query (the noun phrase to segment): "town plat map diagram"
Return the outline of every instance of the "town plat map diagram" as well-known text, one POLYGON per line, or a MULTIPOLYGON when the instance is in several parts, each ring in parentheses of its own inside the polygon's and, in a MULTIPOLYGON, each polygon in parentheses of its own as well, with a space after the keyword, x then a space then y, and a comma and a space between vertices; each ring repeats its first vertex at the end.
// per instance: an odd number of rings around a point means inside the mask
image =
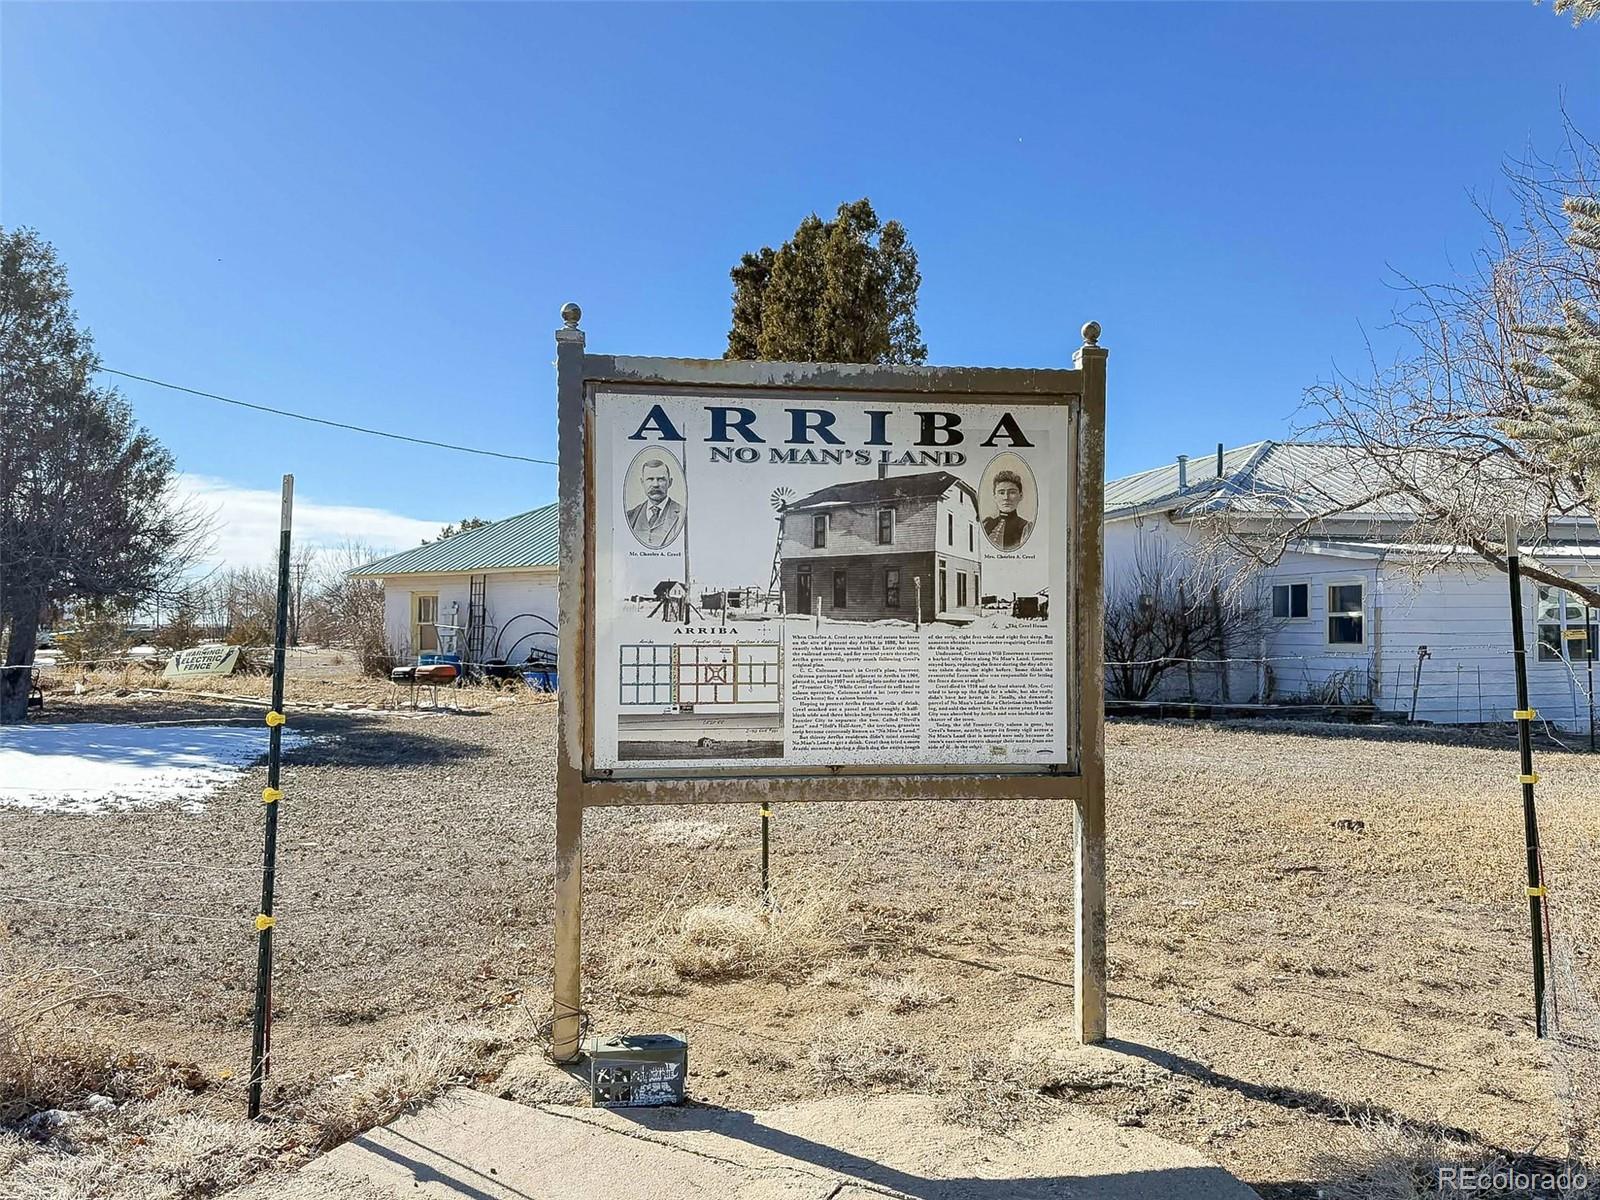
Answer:
POLYGON ((700 643, 632 643, 619 646, 619 703, 623 709, 639 709, 692 711, 700 707, 746 704, 780 705, 782 700, 782 651, 777 643, 704 644, 700 643))

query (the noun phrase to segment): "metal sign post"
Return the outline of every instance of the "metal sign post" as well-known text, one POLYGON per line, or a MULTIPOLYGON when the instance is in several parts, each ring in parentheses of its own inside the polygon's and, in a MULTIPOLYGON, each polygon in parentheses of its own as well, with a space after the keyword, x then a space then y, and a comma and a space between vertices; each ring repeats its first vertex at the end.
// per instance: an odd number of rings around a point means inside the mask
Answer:
POLYGON ((266 811, 262 871, 261 906, 254 923, 259 938, 253 1020, 252 1050, 248 1086, 248 1117, 253 1120, 260 1116, 263 1083, 270 1067, 271 987, 274 917, 275 863, 280 791, 281 736, 285 718, 283 712, 288 622, 290 554, 293 490, 293 475, 285 475, 282 480, 280 537, 271 707, 265 717, 269 732, 268 775, 262 798, 266 811))
POLYGON ((1075 354, 1074 365, 1083 375, 1076 470, 1075 522, 1074 639, 1078 673, 1077 686, 1080 784, 1075 799, 1075 1009, 1081 1042, 1100 1043, 1107 1037, 1106 861, 1104 744, 1104 694, 1103 491, 1107 351, 1097 345, 1101 326, 1092 321, 1083 326, 1084 345, 1075 354))
POLYGON ((763 803, 760 810, 761 824, 761 899, 764 907, 769 907, 771 902, 769 863, 769 845, 771 810, 770 805, 763 803))
POLYGON ((1518 524, 1514 515, 1505 518, 1505 539, 1510 596, 1517 711, 1512 714, 1517 722, 1526 855, 1527 889, 1531 932, 1536 1036, 1545 1037, 1546 968, 1543 937, 1543 908, 1545 893, 1542 876, 1534 787, 1539 777, 1533 770, 1531 743, 1531 722, 1538 714, 1529 706, 1524 627, 1522 609, 1520 559, 1518 544, 1518 524))
POLYGON ((584 415, 585 336, 578 326, 582 310, 571 302, 562 308, 563 328, 557 332, 559 490, 561 503, 559 529, 558 743, 554 883, 554 960, 551 1056, 559 1063, 578 1058, 584 1024, 581 1003, 582 812, 584 803, 583 756, 584 698, 588 685, 588 650, 585 605, 592 568, 586 530, 589 504, 588 455, 584 415))
POLYGON ((582 813, 589 806, 755 802, 766 812, 773 801, 1073 800, 1076 804, 1077 1027, 1087 1043, 1106 1038, 1102 535, 1106 353, 1091 322, 1071 369, 1030 370, 618 357, 586 353, 578 306, 566 305, 556 334, 560 462, 560 687, 556 814, 552 1057, 569 1062, 581 1054, 582 813), (691 597, 761 584, 796 604, 716 623, 699 615, 691 597), (986 611, 985 592, 1036 597, 1026 613, 986 611), (688 526, 699 520, 715 531, 688 556, 688 526), (771 548, 773 497, 782 497, 775 553, 771 548), (681 588, 682 610, 661 607, 681 588))
POLYGON ((1595 627, 1594 608, 1586 604, 1585 611, 1584 641, 1587 677, 1587 693, 1589 745, 1591 752, 1596 751, 1596 713, 1594 689, 1594 661, 1597 651, 1592 634, 1595 627))

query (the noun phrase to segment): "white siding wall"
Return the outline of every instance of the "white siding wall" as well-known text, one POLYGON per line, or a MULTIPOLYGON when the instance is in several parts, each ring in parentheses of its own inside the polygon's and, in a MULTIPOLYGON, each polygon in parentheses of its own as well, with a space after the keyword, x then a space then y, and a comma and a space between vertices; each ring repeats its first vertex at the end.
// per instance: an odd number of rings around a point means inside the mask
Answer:
MULTIPOLYGON (((1507 577, 1486 567, 1463 565, 1434 573, 1419 584, 1392 565, 1385 569, 1382 706, 1409 713, 1420 645, 1428 646, 1429 656, 1423 663, 1416 712, 1418 719, 1447 723, 1486 721, 1509 721, 1515 699, 1507 577)), ((1588 729, 1587 665, 1577 647, 1575 662, 1538 660, 1534 584, 1524 582, 1522 610, 1528 647, 1529 699, 1544 719, 1567 729, 1588 729)))
POLYGON ((1373 698, 1373 673, 1384 653, 1377 639, 1373 618, 1379 568, 1374 561, 1288 552, 1262 582, 1261 604, 1271 604, 1271 584, 1308 584, 1308 617, 1274 622, 1266 638, 1266 699, 1281 702, 1359 702, 1373 698), (1363 608, 1363 646, 1328 644, 1328 589, 1337 584, 1361 584, 1363 608))
MULTIPOLYGON (((1309 618, 1277 622, 1266 639, 1267 668, 1237 663, 1229 674, 1229 698, 1237 702, 1261 698, 1263 674, 1267 683, 1266 698, 1283 703, 1324 694, 1341 682, 1346 699, 1370 698, 1386 711, 1410 714, 1420 645, 1429 647, 1417 689, 1416 718, 1441 724, 1507 720, 1515 704, 1508 593, 1505 575, 1486 566, 1462 561, 1414 579, 1402 563, 1371 557, 1344 558, 1328 554, 1290 553, 1270 571, 1262 584, 1306 582, 1309 586, 1309 618), (1362 582, 1366 646, 1361 648, 1330 646, 1327 641, 1328 587, 1341 582, 1362 582)), ((1567 729, 1588 729, 1586 662, 1538 661, 1534 585, 1525 583, 1523 602, 1531 702, 1544 718, 1567 729)), ((1189 532, 1159 516, 1108 522, 1104 533, 1108 591, 1131 572, 1139 546, 1163 542, 1180 557, 1193 549, 1189 532)), ((1194 692, 1202 699, 1220 699, 1217 668, 1194 672, 1194 692)), ((1158 697, 1187 695, 1190 678, 1175 669, 1164 681, 1158 697)), ((1258 656, 1260 648, 1234 647, 1233 656, 1258 656)), ((1581 574, 1600 579, 1592 567, 1581 574)))
MULTIPOLYGON (((471 576, 467 574, 397 576, 385 579, 385 624, 391 646, 411 653, 411 626, 415 594, 438 594, 441 623, 449 623, 451 604, 458 603, 457 623, 466 626, 471 576)), ((485 652, 492 653, 495 634, 520 613, 534 612, 553 622, 558 619, 557 572, 541 571, 488 573, 486 589, 487 620, 490 626, 485 652)), ((545 627, 540 622, 524 620, 513 623, 500 647, 502 656, 521 635, 545 627)), ((554 647, 551 637, 524 640, 515 655, 520 662, 531 646, 554 647)))

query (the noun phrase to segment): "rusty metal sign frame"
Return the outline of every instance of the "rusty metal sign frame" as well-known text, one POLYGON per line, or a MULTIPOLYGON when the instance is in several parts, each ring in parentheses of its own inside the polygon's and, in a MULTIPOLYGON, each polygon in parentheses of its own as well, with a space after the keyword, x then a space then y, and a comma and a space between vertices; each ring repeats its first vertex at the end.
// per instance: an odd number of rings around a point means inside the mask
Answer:
POLYGON ((579 307, 568 303, 556 335, 560 481, 559 673, 555 869, 555 962, 551 1049, 558 1063, 580 1056, 581 988, 582 816, 587 807, 668 804, 941 800, 1073 800, 1075 809, 1076 997, 1080 1037, 1087 1043, 1105 1039, 1105 934, 1102 535, 1106 350, 1098 346, 1099 326, 1089 323, 1071 369, 961 368, 626 357, 587 354, 579 307), (592 769, 591 717, 594 568, 592 444, 589 435, 595 393, 600 390, 739 395, 814 394, 896 400, 942 397, 970 402, 1068 405, 1072 438, 1070 512, 1072 611, 1069 620, 1069 719, 1072 723, 1069 763, 1023 768, 923 767, 899 771, 846 767, 753 773, 701 767, 640 778, 592 769))

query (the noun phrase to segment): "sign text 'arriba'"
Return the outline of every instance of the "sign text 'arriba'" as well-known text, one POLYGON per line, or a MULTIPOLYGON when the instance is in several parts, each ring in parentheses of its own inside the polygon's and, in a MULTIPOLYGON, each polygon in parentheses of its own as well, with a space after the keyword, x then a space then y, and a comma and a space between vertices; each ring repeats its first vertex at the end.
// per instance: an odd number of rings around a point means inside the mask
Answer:
MULTIPOLYGON (((833 430, 837 419, 832 411, 819 408, 784 408, 788 420, 782 444, 790 446, 845 446, 846 440, 833 430)), ((742 446, 768 443, 770 439, 757 429, 757 412, 743 407, 708 407, 704 410, 710 418, 704 442, 742 446)), ((914 411, 917 436, 912 444, 918 447, 951 448, 966 441, 959 414, 942 411, 914 411)), ((673 423, 662 404, 654 404, 629 440, 686 441, 684 435, 673 423)), ((1033 446, 1010 411, 1003 411, 979 446, 1021 448, 1033 446)), ((892 410, 865 410, 870 425, 864 447, 889 447, 898 444, 889 437, 892 410)), ((726 460, 751 461, 735 453, 726 460)), ((795 461, 785 451, 779 461, 795 461)))

